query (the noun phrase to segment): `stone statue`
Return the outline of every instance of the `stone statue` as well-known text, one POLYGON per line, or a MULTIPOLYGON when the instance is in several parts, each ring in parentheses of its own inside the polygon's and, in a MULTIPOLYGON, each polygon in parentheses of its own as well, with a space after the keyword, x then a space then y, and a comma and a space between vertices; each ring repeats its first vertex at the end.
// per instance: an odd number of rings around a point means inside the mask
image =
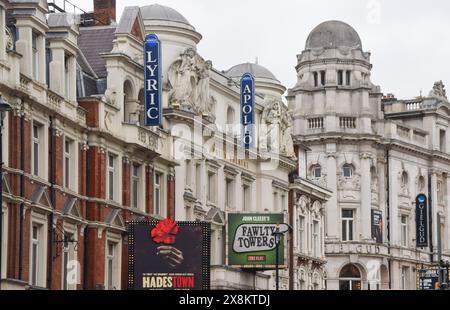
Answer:
POLYGON ((295 154, 292 136, 292 119, 286 106, 282 102, 272 98, 266 100, 266 106, 262 114, 262 120, 261 124, 266 126, 261 128, 260 141, 260 148, 264 150, 271 151, 278 150, 281 154, 291 158, 295 158, 295 154))
POLYGON ((178 108, 199 114, 206 115, 211 112, 211 105, 213 101, 209 91, 210 71, 212 66, 210 62, 206 62, 193 48, 188 48, 170 67, 168 73, 168 87, 171 89, 169 95, 169 106, 173 108, 178 108))
POLYGON ((439 82, 435 82, 433 88, 430 93, 429 96, 432 97, 444 98, 447 100, 445 87, 442 81, 437 81, 439 82))

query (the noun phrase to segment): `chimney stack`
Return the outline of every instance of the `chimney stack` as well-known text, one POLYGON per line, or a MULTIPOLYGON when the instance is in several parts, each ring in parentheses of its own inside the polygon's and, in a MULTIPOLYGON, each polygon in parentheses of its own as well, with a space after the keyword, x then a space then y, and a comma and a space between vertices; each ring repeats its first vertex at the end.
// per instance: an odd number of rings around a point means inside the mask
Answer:
POLYGON ((109 25, 114 22, 116 22, 116 0, 94 0, 94 15, 96 20, 95 23, 97 25, 109 25))

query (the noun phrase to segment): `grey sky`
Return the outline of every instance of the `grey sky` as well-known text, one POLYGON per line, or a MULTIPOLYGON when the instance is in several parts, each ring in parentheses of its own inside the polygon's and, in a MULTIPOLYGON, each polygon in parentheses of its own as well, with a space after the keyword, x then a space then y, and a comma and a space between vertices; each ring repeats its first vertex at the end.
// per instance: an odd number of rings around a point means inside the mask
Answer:
MULTIPOLYGON (((260 64, 272 71, 283 84, 289 88, 294 86, 296 79, 295 68, 297 55, 303 50, 307 36, 312 29, 321 22, 332 19, 342 20, 353 26, 362 38, 363 50, 372 52, 372 79, 375 84, 380 85, 383 93, 393 92, 398 98, 409 98, 419 95, 421 89, 427 95, 436 80, 443 80, 450 92, 450 1, 445 0, 424 1, 420 0, 277 0, 136 0, 117 0, 118 18, 125 6, 136 5, 141 6, 156 3, 172 7, 184 15, 203 37, 198 47, 199 53, 206 59, 212 60, 215 68, 225 70, 236 64, 249 61, 254 62, 257 55, 260 64)), ((87 10, 92 9, 92 0, 77 0, 77 5, 87 10)))

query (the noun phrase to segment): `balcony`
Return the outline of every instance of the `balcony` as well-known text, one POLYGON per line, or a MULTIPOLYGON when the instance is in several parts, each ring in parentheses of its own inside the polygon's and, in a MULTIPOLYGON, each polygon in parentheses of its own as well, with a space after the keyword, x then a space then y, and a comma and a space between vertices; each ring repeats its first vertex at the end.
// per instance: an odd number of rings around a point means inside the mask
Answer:
POLYGON ((243 271, 243 270, 230 267, 226 266, 211 266, 211 289, 214 290, 269 290, 269 282, 270 276, 265 274, 243 271))

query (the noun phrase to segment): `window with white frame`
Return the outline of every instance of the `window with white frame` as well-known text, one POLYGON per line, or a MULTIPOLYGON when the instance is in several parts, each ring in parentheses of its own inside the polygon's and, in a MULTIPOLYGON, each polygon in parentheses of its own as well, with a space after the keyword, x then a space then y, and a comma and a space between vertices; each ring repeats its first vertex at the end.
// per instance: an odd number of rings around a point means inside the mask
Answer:
POLYGON ((105 288, 108 290, 120 290, 120 275, 121 271, 120 264, 121 260, 120 259, 121 253, 119 242, 111 240, 107 240, 106 244, 106 248, 105 281, 105 288))
POLYGON ((185 184, 186 188, 187 188, 191 189, 192 181, 192 163, 189 159, 185 161, 186 169, 185 180, 185 184))
POLYGON ((64 146, 64 185, 65 187, 70 189, 75 190, 75 186, 76 186, 74 178, 76 174, 75 155, 75 145, 74 141, 67 137, 65 137, 64 146))
POLYGON ((45 238, 44 236, 45 232, 44 225, 41 223, 32 221, 31 225, 30 238, 29 269, 29 281, 30 285, 35 286, 45 287, 45 266, 46 262, 45 255, 46 251, 45 238))
POLYGON ((32 151, 33 155, 32 168, 33 174, 36 176, 40 176, 43 172, 41 167, 44 160, 44 156, 43 152, 44 148, 44 126, 35 121, 33 122, 32 137, 32 151))
POLYGON ((342 70, 338 70, 337 75, 338 85, 341 86, 343 85, 343 72, 342 70))
POLYGON ((408 223, 409 219, 408 215, 401 215, 401 245, 405 247, 408 246, 408 223))
POLYGON ((76 233, 72 232, 65 232, 64 235, 62 255, 62 286, 61 286, 63 290, 72 290, 76 289, 77 278, 74 279, 73 277, 78 277, 78 271, 74 274, 69 274, 74 270, 71 268, 74 268, 73 263, 76 259, 75 243, 76 239, 76 233))
POLYGON ((275 191, 273 193, 273 210, 278 211, 278 193, 279 192, 275 191))
POLYGON ((354 226, 354 210, 344 209, 341 214, 342 235, 342 241, 353 241, 354 231, 353 232, 354 226))
POLYGON ((115 200, 116 198, 116 173, 117 167, 116 169, 117 163, 116 164, 117 158, 117 156, 111 153, 108 153, 107 166, 107 173, 108 195, 108 199, 111 200, 115 200))
POLYGON ((141 166, 138 164, 134 163, 132 166, 131 170, 131 204, 132 208, 138 208, 140 203, 140 187, 141 179, 140 174, 141 166))
POLYGON ((234 179, 230 178, 226 178, 226 187, 225 204, 226 208, 233 209, 234 209, 234 183, 235 185, 234 179))
POLYGON ((353 177, 354 169, 353 165, 349 164, 345 164, 343 167, 343 176, 346 178, 351 178, 353 177))
POLYGON ((315 178, 320 178, 322 177, 322 173, 321 166, 317 164, 312 167, 312 177, 315 178))
POLYGON ((319 222, 315 220, 313 222, 312 236, 313 254, 313 256, 317 257, 320 256, 320 246, 319 233, 320 235, 319 228, 319 222))
POLYGON ((281 210, 279 211, 283 211, 287 210, 286 199, 286 195, 283 191, 283 193, 281 193, 281 210))
POLYGON ((154 177, 154 211, 156 215, 164 216, 163 199, 163 174, 159 172, 155 172, 154 177))
POLYGON ((217 185, 216 181, 217 179, 217 175, 216 173, 212 171, 208 171, 207 186, 207 198, 208 202, 212 203, 216 203, 216 191, 217 185))
POLYGON ((346 71, 346 85, 349 86, 351 85, 351 71, 346 71))
POLYGON ((65 72, 64 70, 65 76, 64 74, 65 90, 65 94, 64 94, 66 98, 69 98, 70 94, 70 89, 71 85, 70 84, 71 80, 70 75, 70 59, 71 61, 70 55, 65 54, 64 67, 65 72))
POLYGON ((299 177, 306 178, 307 171, 306 160, 306 154, 305 150, 301 149, 299 149, 298 154, 298 171, 299 177))
POLYGON ((211 265, 223 265, 224 244, 223 233, 222 235, 223 229, 221 226, 215 225, 214 226, 211 231, 211 265))
POLYGON ((247 184, 245 184, 242 186, 243 192, 243 211, 249 211, 251 207, 250 205, 251 193, 251 186, 247 184))
POLYGON ((305 230, 305 216, 301 215, 299 215, 297 219, 297 228, 298 236, 297 238, 298 248, 300 252, 300 253, 304 253, 305 249, 305 235, 306 237, 305 230))
POLYGON ((38 34, 34 32, 32 34, 32 75, 33 79, 38 80, 39 72, 39 51, 38 46, 39 34, 38 34))

